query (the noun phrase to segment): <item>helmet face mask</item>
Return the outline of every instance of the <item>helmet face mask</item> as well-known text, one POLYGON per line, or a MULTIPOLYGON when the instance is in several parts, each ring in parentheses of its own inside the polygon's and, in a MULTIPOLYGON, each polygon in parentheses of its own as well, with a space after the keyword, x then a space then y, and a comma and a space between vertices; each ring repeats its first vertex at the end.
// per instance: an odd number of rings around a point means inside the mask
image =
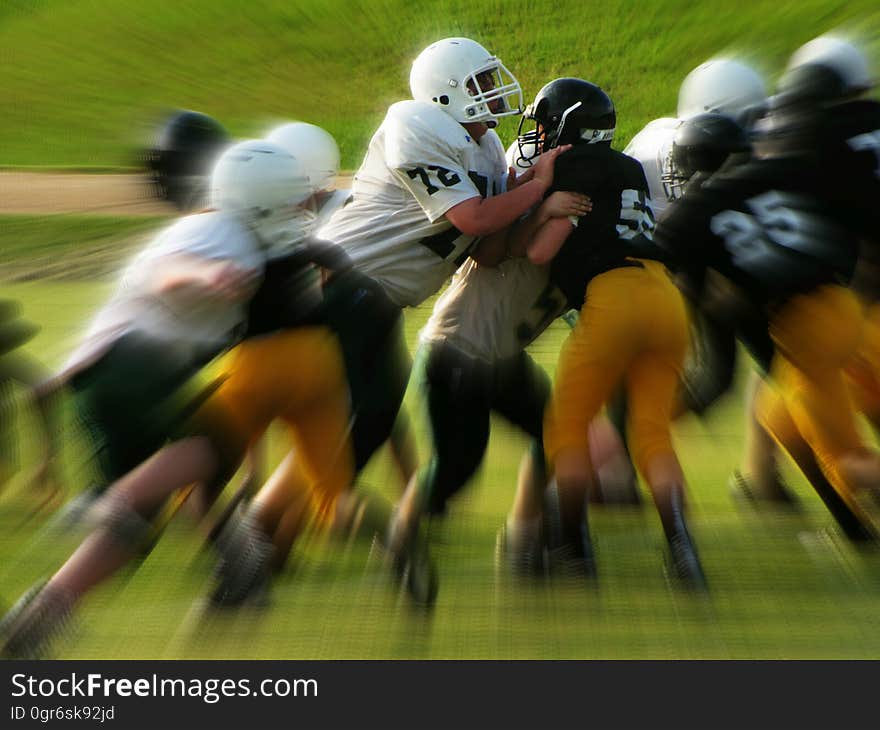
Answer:
POLYGON ((414 99, 438 106, 460 123, 481 122, 494 126, 499 118, 519 114, 522 108, 522 90, 517 80, 501 61, 476 42, 466 38, 448 38, 431 45, 418 56, 411 69, 410 84, 414 99))
POLYGON ((213 165, 225 147, 231 144, 231 138, 219 122, 207 115, 195 111, 183 110, 174 113, 167 118, 158 132, 154 144, 146 151, 145 161, 157 196, 174 204, 181 210, 191 210, 202 206, 207 200, 208 182, 213 165))
POLYGON ((697 173, 711 174, 719 169, 731 155, 749 151, 751 147, 748 133, 744 127, 731 116, 717 113, 704 113, 684 121, 676 131, 669 160, 669 172, 663 175, 661 179, 668 196, 672 198, 679 198, 687 182, 697 173))
POLYGON ((616 117, 613 102, 601 88, 587 81, 571 78, 560 78, 549 83, 540 90, 533 103, 528 106, 521 119, 517 137, 522 163, 529 164, 541 151, 552 149, 562 144, 586 144, 611 143, 615 131, 616 117), (523 132, 523 127, 528 121, 535 122, 533 131, 523 132))

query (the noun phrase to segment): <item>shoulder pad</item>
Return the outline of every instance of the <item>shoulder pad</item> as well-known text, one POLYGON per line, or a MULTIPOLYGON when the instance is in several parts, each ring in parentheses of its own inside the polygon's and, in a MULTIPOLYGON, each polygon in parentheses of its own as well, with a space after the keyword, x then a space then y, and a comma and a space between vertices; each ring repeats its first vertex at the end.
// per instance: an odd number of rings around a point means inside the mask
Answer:
POLYGON ((446 157, 456 157, 472 143, 470 136, 465 128, 442 110, 426 102, 411 100, 395 103, 390 107, 383 123, 385 130, 385 147, 389 165, 396 166, 403 162, 417 161, 426 156, 433 158, 438 155, 446 157))
POLYGON ((157 252, 168 251, 191 251, 195 253, 223 246, 225 242, 243 236, 248 237, 252 235, 236 216, 217 211, 189 215, 179 219, 158 233, 150 249, 157 252))
POLYGON ((481 145, 485 145, 487 149, 490 147, 494 148, 497 154, 501 158, 506 158, 506 151, 500 138, 494 129, 489 129, 480 142, 481 145))
POLYGON ((633 189, 648 190, 648 186, 642 163, 637 159, 617 150, 611 150, 617 161, 617 168, 620 172, 622 178, 621 182, 633 189))

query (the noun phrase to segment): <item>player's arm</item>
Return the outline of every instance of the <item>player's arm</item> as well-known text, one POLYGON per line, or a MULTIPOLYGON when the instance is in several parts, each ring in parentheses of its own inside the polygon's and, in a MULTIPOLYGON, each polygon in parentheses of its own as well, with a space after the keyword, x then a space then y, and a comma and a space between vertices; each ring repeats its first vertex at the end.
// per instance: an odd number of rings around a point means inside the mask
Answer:
POLYGON ((476 196, 468 199, 450 208, 444 215, 462 234, 474 236, 488 236, 509 226, 530 209, 541 201, 553 182, 555 160, 561 154, 570 149, 571 145, 563 145, 541 155, 535 166, 531 180, 518 185, 511 191, 495 196, 487 198, 476 196))
POLYGON ((250 297, 256 286, 258 275, 256 271, 242 266, 229 259, 208 259, 193 255, 177 254, 169 257, 156 267, 152 282, 152 287, 156 293, 163 295, 173 294, 191 297, 195 299, 214 298, 230 301, 241 301, 250 297))
POLYGON ((492 267, 497 266, 508 257, 508 251, 509 241, 511 234, 511 226, 500 231, 482 238, 471 251, 470 256, 481 265, 492 267))
POLYGON ((557 254, 576 226, 568 218, 551 218, 538 229, 528 243, 526 251, 529 260, 536 265, 541 265, 550 262, 557 254))
POLYGON ((556 191, 544 200, 541 206, 520 222, 509 238, 508 256, 512 258, 525 256, 529 245, 533 240, 540 229, 549 221, 554 218, 561 218, 565 219, 578 218, 592 211, 592 200, 587 196, 580 193, 564 191, 556 191))

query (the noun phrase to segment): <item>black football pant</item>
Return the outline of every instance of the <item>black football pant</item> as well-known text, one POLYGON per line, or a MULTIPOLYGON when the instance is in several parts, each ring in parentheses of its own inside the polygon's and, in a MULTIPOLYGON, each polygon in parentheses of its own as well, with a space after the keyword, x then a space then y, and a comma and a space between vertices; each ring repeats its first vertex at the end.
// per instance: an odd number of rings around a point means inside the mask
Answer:
POLYGON ((425 363, 426 396, 434 454, 419 479, 429 514, 443 514, 448 501, 467 483, 481 463, 488 443, 491 412, 495 412, 526 433, 540 445, 543 441, 543 419, 551 388, 548 376, 525 352, 493 364, 468 357, 452 346, 442 343, 431 343, 427 348, 425 363))

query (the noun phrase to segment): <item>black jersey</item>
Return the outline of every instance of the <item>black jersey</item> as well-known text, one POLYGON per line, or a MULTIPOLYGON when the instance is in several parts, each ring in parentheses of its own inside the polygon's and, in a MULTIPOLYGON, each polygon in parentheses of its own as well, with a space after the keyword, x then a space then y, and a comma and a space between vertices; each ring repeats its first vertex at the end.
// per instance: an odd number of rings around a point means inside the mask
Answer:
POLYGON ((249 303, 247 325, 243 336, 250 337, 271 333, 286 328, 323 323, 325 319, 320 267, 334 274, 350 268, 350 261, 342 249, 336 245, 313 239, 296 248, 288 255, 267 262, 261 285, 249 303))
POLYGON ((848 282, 853 273, 859 250, 859 232, 864 212, 852 197, 848 197, 840 187, 831 193, 821 167, 808 155, 787 154, 779 157, 755 160, 715 175, 691 188, 667 213, 657 227, 654 241, 670 254, 673 267, 685 274, 689 291, 699 299, 707 269, 713 269, 731 281, 747 294, 752 303, 763 307, 783 302, 795 294, 807 292, 823 284, 848 282))
POLYGON ((570 307, 581 308, 587 285, 593 277, 620 266, 640 265, 632 257, 655 258, 656 254, 651 239, 654 223, 647 182, 641 165, 638 161, 603 144, 578 144, 557 159, 553 185, 548 194, 554 191, 572 191, 588 195, 592 199, 593 211, 578 219, 576 226, 552 261, 550 278, 566 296, 570 307))

